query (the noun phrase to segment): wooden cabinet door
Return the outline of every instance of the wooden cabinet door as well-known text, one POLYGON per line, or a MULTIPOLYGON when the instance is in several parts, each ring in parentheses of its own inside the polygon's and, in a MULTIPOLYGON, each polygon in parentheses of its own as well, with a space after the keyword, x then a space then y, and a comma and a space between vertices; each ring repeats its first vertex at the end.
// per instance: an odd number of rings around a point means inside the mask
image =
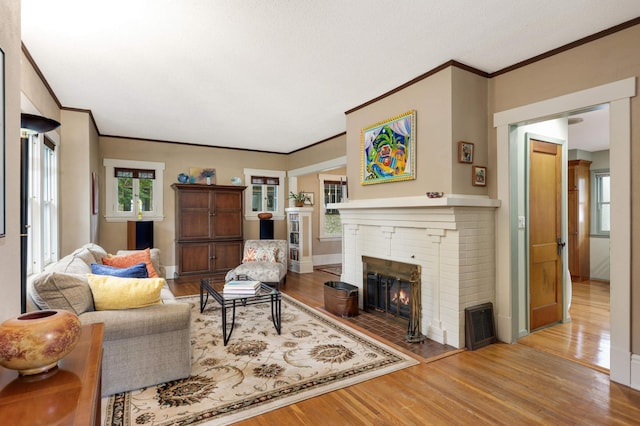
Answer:
POLYGON ((227 242, 218 242, 214 243, 214 260, 212 263, 213 268, 212 272, 223 272, 234 268, 240 264, 242 259, 242 251, 243 245, 242 241, 231 241, 227 242))
POLYGON ((195 243, 177 243, 178 269, 178 275, 192 275, 207 274, 212 271, 213 257, 214 248, 212 243, 207 242, 195 243))
POLYGON ((207 191, 199 191, 181 190, 177 195, 176 216, 178 220, 177 238, 179 241, 192 240, 200 240, 211 239, 213 235, 211 209, 211 192, 207 191))
POLYGON ((218 191, 213 194, 213 206, 212 235, 216 240, 225 239, 242 239, 243 234, 242 207, 242 193, 237 191, 218 191))

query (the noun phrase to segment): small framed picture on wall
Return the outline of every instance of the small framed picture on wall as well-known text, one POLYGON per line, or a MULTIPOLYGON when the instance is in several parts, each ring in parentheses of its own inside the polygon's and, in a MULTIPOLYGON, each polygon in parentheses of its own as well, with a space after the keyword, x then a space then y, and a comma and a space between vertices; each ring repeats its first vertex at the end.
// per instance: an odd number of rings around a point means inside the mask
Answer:
POLYGON ((487 171, 485 166, 473 166, 472 170, 473 172, 472 178, 472 182, 473 186, 486 186, 486 173, 487 171))
POLYGON ((470 142, 460 141, 458 145, 458 161, 462 163, 473 163, 474 151, 474 144, 470 142))

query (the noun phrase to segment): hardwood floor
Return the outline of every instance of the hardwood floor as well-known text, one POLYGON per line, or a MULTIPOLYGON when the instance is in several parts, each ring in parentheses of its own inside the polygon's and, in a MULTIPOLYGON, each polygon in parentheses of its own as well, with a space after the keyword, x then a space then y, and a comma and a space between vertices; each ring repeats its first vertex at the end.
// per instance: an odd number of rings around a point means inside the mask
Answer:
MULTIPOLYGON (((526 345, 497 343, 474 351, 459 351, 449 355, 396 372, 272 411, 239 423, 241 425, 346 425, 501 424, 637 424, 640 417, 640 392, 609 381, 607 374, 574 361, 567 356, 557 356, 552 351, 526 345)), ((311 306, 318 307, 323 305, 323 282, 336 278, 324 272, 317 271, 311 274, 289 274, 283 292, 311 306)), ((589 335, 590 322, 570 332, 573 343, 564 345, 576 348, 576 353, 590 353, 594 351, 585 349, 584 341, 594 340, 589 335)), ((170 281, 171 290, 178 296, 198 293, 198 282, 175 283, 170 281)), ((574 285, 574 295, 584 291, 585 295, 596 300, 595 305, 602 304, 598 287, 586 289, 574 285)), ((546 337, 540 333, 551 334, 552 328, 535 334, 538 341, 550 340, 558 352, 560 337, 546 337)), ((573 323, 579 324, 579 296, 572 304, 573 323)), ((594 317, 593 322, 599 325, 603 322, 594 317)))
POLYGON ((610 366, 610 307, 609 284, 596 281, 572 282, 572 301, 570 309, 571 322, 561 324, 535 332, 518 340, 519 343, 552 353, 578 362, 608 374, 610 366))

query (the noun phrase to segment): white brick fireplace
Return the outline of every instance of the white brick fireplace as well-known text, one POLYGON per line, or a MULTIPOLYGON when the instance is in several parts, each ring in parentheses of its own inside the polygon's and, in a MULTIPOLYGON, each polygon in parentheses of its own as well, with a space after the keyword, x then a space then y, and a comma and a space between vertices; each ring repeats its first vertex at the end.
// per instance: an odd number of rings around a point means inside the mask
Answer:
POLYGON ((441 198, 431 199, 424 196, 366 200, 354 200, 330 205, 340 210, 343 229, 343 271, 341 280, 359 287, 360 308, 362 308, 363 269, 362 256, 367 256, 420 265, 422 270, 421 277, 421 332, 432 340, 459 348, 465 347, 464 308, 487 302, 495 303, 495 208, 501 204, 498 200, 475 196, 452 195, 441 198))

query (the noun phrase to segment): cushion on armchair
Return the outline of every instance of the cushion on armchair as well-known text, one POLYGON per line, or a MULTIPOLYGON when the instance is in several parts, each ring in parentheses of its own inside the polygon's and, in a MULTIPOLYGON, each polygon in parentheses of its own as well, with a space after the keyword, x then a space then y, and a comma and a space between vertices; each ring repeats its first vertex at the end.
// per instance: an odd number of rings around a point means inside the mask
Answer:
POLYGON ((243 260, 242 258, 242 263, 253 262, 259 261, 260 262, 277 262, 277 255, 278 249, 275 247, 247 247, 245 250, 243 260))

